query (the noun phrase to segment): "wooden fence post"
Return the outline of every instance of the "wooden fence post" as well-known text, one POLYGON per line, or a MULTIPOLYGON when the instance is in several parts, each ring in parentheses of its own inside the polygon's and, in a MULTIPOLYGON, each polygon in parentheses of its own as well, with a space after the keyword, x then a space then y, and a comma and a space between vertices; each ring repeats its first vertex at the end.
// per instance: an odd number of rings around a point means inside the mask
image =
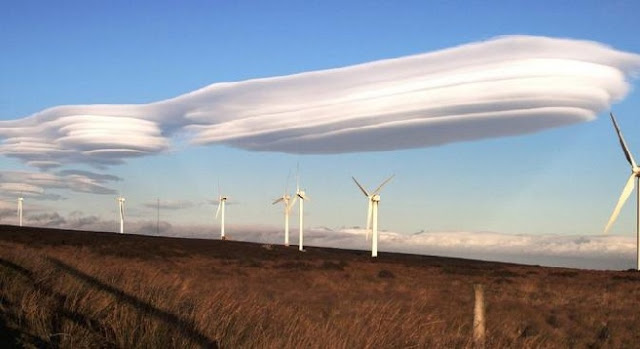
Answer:
POLYGON ((473 332, 473 338, 474 344, 476 348, 484 348, 485 344, 485 332, 486 328, 485 323, 485 316, 484 293, 483 286, 480 284, 474 284, 475 302, 474 309, 473 332))

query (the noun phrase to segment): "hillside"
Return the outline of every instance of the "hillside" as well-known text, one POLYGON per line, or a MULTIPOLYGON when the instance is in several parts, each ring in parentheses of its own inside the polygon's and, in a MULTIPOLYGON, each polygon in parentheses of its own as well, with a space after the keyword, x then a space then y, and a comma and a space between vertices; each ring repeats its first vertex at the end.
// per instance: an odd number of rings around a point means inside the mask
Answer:
POLYGON ((229 241, 188 239, 5 226, 0 226, 0 342, 17 347, 106 347, 110 348, 191 347, 349 348, 370 347, 472 347, 473 284, 484 284, 485 292, 488 347, 528 347, 532 348, 583 347, 635 347, 640 341, 640 317, 636 316, 640 292, 640 274, 632 272, 591 271, 518 265, 438 257, 382 253, 373 261, 368 252, 308 247, 306 253, 300 253, 295 246, 289 247, 229 241))

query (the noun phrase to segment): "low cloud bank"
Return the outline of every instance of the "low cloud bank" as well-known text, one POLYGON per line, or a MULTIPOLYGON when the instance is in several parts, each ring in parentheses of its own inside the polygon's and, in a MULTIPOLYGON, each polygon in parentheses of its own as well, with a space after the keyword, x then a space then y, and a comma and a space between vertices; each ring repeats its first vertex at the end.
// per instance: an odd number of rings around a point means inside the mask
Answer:
MULTIPOLYGON (((477 259, 549 266, 556 266, 595 269, 627 269, 634 266, 635 246, 635 238, 630 236, 590 236, 506 234, 491 232, 426 232, 411 234, 392 232, 380 232, 379 250, 383 252, 395 252, 477 259)), ((365 229, 356 228, 332 230, 328 228, 312 228, 305 232, 305 244, 312 246, 370 250, 370 243, 365 240, 365 229)), ((283 231, 273 228, 267 229, 239 228, 234 232, 234 228, 228 228, 227 233, 231 238, 246 241, 283 244, 283 231)), ((291 234, 292 244, 296 244, 298 239, 297 230, 291 234)))
POLYGON ((378 61, 340 68, 237 82, 216 83, 195 91, 167 100, 142 105, 78 105, 53 107, 21 119, 0 122, 0 154, 21 159, 31 166, 47 169, 69 164, 89 164, 99 167, 122 163, 127 158, 159 153, 171 149, 171 138, 179 132, 196 144, 223 144, 248 150, 296 153, 334 153, 390 150, 422 147, 454 142, 523 134, 590 120, 629 93, 629 80, 640 68, 640 55, 618 51, 597 42, 530 36, 506 36, 429 53, 378 61))
MULTIPOLYGON (((425 232, 410 234, 391 232, 381 232, 379 246, 380 252, 395 252, 477 259, 550 266, 556 266, 595 269, 611 269, 616 270, 632 268, 634 264, 635 246, 634 237, 613 235, 599 236, 505 234, 493 232, 425 232)), ((332 247, 336 248, 370 250, 370 241, 365 240, 365 229, 355 228, 331 229, 324 227, 316 227, 305 230, 305 244, 309 246, 332 247)), ((161 221, 159 227, 155 221, 126 222, 126 231, 130 233, 192 238, 219 239, 219 224, 191 226, 171 224, 161 221)), ((281 228, 267 225, 226 225, 226 235, 233 240, 273 244, 283 244, 284 234, 281 228)), ((52 216, 52 222, 33 221, 28 217, 30 223, 61 228, 114 231, 118 228, 116 220, 104 221, 96 217, 84 217, 78 212, 62 222, 57 214, 52 216)), ((290 234, 292 246, 298 243, 298 232, 293 228, 290 234)))
MULTIPOLYGON (((603 235, 594 236, 505 234, 500 232, 424 232, 409 234, 394 232, 380 232, 379 248, 380 252, 395 252, 508 262, 560 267, 571 267, 587 269, 606 269, 619 270, 631 268, 635 265, 635 236, 603 235)), ((87 216, 77 210, 65 218, 57 213, 36 213, 25 217, 25 225, 69 229, 118 232, 119 228, 117 219, 105 219, 95 216, 87 216)), ((216 222, 209 225, 174 225, 164 221, 127 221, 124 228, 127 233, 136 234, 208 239, 220 239, 219 226, 216 222)), ((370 250, 370 242, 365 239, 365 230, 360 228, 350 228, 332 229, 324 227, 313 227, 305 230, 305 245, 311 246, 366 250, 370 250)), ((284 244, 284 231, 279 227, 267 225, 226 225, 226 236, 233 240, 272 244, 284 244)), ((0 216, 5 223, 14 224, 16 209, 7 203, 0 205, 0 216)), ((298 232, 293 228, 290 233, 291 244, 296 246, 298 239, 298 232)))

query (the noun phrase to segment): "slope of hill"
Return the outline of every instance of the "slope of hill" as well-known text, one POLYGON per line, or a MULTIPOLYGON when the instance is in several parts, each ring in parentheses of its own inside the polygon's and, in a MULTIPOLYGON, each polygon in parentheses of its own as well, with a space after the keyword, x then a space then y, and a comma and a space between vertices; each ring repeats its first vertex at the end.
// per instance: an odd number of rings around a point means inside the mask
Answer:
POLYGON ((488 347, 634 347, 640 342, 640 317, 636 316, 640 290, 640 273, 591 271, 518 265, 438 257, 383 253, 374 261, 367 252, 309 247, 306 253, 299 253, 296 248, 229 241, 186 239, 118 234, 0 226, 0 342, 16 347, 196 347, 343 348, 366 347, 472 347, 473 284, 483 284, 485 289, 488 347))

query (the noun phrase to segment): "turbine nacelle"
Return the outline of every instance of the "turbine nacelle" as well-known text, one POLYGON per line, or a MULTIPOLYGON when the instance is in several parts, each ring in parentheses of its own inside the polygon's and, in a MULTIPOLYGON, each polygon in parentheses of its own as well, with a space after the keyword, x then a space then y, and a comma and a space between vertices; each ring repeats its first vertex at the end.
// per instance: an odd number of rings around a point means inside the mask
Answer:
POLYGON ((220 215, 221 211, 228 198, 225 196, 219 196, 218 202, 218 206, 216 211, 216 215, 215 216, 217 220, 220 215))
POLYGON ((295 202, 298 197, 299 196, 292 196, 287 194, 274 200, 272 203, 274 205, 280 202, 283 202, 286 211, 288 212, 295 202))
POLYGON ((215 216, 215 218, 220 220, 220 230, 221 240, 226 240, 225 229, 225 208, 226 202, 229 198, 221 194, 220 186, 218 183, 218 204, 215 216))
POLYGON ((368 241, 371 233, 373 235, 372 242, 372 257, 377 257, 378 230, 378 208, 380 200, 380 192, 382 189, 394 176, 394 174, 384 181, 371 193, 368 191, 353 177, 352 178, 355 183, 367 199, 368 203, 366 227, 366 237, 368 241))
POLYGON ((280 202, 284 203, 285 226, 285 238, 284 242, 285 246, 289 246, 289 215, 291 210, 296 202, 297 196, 293 196, 286 194, 286 190, 284 195, 274 200, 272 203, 274 205, 280 202))

